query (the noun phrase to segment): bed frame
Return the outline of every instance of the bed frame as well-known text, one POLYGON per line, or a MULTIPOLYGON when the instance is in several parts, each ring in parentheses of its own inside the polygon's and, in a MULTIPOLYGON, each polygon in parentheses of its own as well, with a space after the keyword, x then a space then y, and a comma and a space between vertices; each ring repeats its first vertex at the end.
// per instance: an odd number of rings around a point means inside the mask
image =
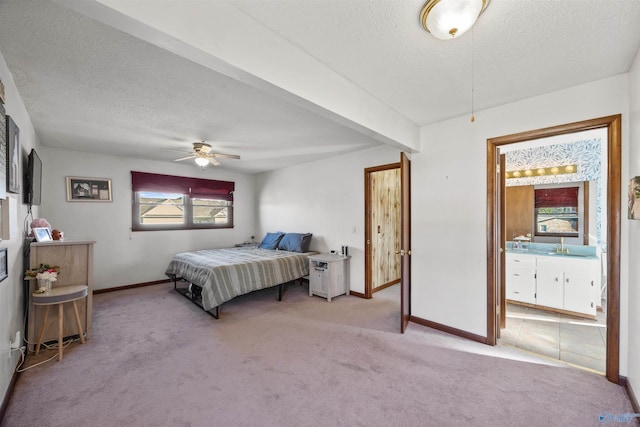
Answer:
MULTIPOLYGON (((174 290, 202 309, 204 311, 216 319, 219 319, 219 309, 223 304, 215 307, 211 310, 205 310, 202 303, 202 296, 201 298, 202 287, 193 283, 189 282, 183 278, 179 278, 173 274, 168 275, 174 286, 174 290), (178 282, 182 283, 186 283, 186 286, 178 286, 178 282)), ((281 301, 285 291, 285 286, 296 281, 289 281, 278 285, 278 301, 281 301)), ((303 277, 302 277, 298 279, 300 286, 303 281, 303 277)), ((262 291, 270 288, 265 288, 254 292, 262 291)))

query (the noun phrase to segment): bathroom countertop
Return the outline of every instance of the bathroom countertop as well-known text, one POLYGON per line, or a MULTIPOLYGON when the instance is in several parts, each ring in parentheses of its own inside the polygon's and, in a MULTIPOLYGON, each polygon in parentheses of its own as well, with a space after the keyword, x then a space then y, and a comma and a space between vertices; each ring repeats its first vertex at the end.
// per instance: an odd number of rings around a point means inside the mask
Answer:
POLYGON ((558 253, 559 244, 537 243, 528 243, 526 249, 519 248, 513 249, 513 242, 507 242, 507 253, 528 254, 536 256, 563 257, 578 259, 598 259, 597 251, 595 246, 568 245, 564 245, 564 248, 568 250, 568 253, 558 253))

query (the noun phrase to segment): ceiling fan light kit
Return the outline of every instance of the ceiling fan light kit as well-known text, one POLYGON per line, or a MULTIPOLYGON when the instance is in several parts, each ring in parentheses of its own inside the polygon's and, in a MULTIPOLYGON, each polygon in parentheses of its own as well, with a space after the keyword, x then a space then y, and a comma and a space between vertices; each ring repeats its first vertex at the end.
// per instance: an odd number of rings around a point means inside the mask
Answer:
POLYGON ((196 157, 195 159, 195 163, 202 168, 204 168, 209 163, 208 159, 207 159, 203 157, 196 157))
POLYGON ((181 161, 190 159, 194 159, 196 164, 203 169, 210 163, 216 166, 221 165, 221 162, 216 158, 240 159, 240 155, 226 154, 213 152, 210 145, 203 142, 194 142, 193 147, 194 153, 189 156, 176 159, 173 161, 181 161))
POLYGON ((423 7, 420 14, 420 21, 425 30, 429 32, 437 38, 444 40, 448 40, 459 37, 467 31, 473 26, 480 15, 486 8, 490 0, 428 0, 423 7))

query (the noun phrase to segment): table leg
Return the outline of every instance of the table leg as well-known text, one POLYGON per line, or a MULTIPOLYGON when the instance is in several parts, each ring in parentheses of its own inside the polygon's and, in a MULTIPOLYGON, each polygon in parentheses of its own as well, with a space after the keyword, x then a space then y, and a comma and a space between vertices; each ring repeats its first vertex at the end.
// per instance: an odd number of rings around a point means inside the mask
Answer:
POLYGON ((40 331, 37 342, 35 354, 38 355, 43 336, 45 331, 47 318, 48 318, 49 309, 49 305, 46 305, 42 323, 41 326, 40 331))
POLYGON ((58 305, 58 361, 62 361, 63 355, 63 304, 61 303, 59 304, 58 305))
POLYGON ((85 339, 84 339, 82 326, 77 306, 75 299, 72 303, 73 303, 73 307, 77 326, 81 343, 83 344, 85 343, 85 339))

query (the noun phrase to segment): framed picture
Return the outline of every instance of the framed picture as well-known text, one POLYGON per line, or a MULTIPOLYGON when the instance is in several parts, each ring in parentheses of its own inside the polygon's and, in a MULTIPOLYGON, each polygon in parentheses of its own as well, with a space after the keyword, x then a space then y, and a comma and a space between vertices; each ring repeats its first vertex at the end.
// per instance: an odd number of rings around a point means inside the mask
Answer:
POLYGON ((1 282, 8 277, 8 273, 7 248, 0 248, 0 282, 1 282))
POLYGON ((6 162, 7 166, 7 191, 13 193, 20 193, 20 154, 19 133, 19 129, 13 120, 10 116, 6 116, 6 123, 7 129, 6 133, 7 137, 7 150, 6 148, 7 156, 6 162))
POLYGON ((53 241, 50 228, 45 227, 36 227, 32 229, 37 242, 53 241))
POLYGON ((67 201, 70 202, 78 201, 93 202, 112 202, 112 196, 111 179, 101 178, 66 177, 67 195, 67 201))
POLYGON ((640 176, 636 176, 630 180, 629 187, 628 215, 628 219, 640 220, 640 176))
POLYGON ((7 171, 7 146, 6 141, 8 137, 7 130, 7 119, 5 107, 3 103, 0 103, 0 199, 6 199, 7 179, 6 175, 7 171))

